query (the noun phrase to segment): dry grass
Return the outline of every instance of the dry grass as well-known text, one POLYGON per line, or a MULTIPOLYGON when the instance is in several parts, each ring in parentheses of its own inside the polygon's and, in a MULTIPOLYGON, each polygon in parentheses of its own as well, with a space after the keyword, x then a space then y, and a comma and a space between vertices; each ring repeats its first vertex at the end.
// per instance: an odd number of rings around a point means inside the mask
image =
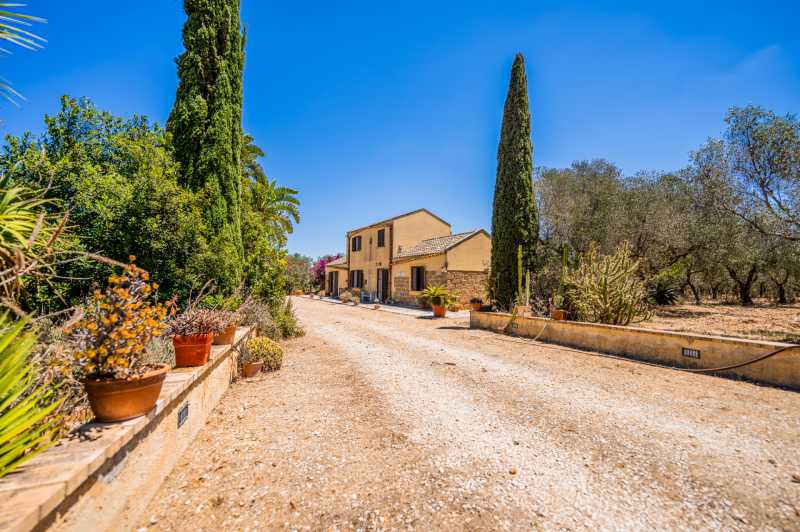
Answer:
POLYGON ((745 307, 722 303, 708 303, 699 305, 687 304, 658 307, 653 318, 637 326, 648 328, 715 335, 800 343, 800 304, 778 306, 765 303, 758 303, 752 307, 745 307))

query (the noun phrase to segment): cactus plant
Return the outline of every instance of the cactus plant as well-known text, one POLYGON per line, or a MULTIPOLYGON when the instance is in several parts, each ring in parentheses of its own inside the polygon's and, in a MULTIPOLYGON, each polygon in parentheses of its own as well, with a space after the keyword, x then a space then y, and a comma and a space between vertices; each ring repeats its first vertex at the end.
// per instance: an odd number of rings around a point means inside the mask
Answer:
POLYGON ((632 257, 629 243, 625 243, 613 255, 601 256, 594 246, 583 256, 578 267, 569 271, 564 279, 570 286, 567 293, 573 308, 580 320, 607 324, 624 325, 649 319, 652 315, 648 294, 643 282, 638 276, 639 262, 632 257))

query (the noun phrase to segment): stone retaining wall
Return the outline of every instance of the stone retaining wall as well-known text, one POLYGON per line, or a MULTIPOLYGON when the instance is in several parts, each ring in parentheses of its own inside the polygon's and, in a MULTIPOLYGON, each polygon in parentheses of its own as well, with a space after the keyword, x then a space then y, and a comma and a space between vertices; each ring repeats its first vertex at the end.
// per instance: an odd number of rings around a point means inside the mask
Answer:
MULTIPOLYGON (((780 349, 787 349, 774 356, 753 364, 722 372, 719 374, 800 390, 800 345, 648 329, 569 321, 556 321, 545 318, 524 318, 518 317, 512 326, 513 333, 524 337, 536 337, 542 341, 593 351, 620 355, 672 366, 707 369, 729 366, 749 361, 780 349)), ((479 312, 470 313, 470 327, 500 331, 509 323, 511 314, 479 312)))
MULTIPOLYGON (((36 457, 16 471, 0 479, 0 531, 23 531, 44 529, 72 531, 130 530, 141 520, 141 515, 165 478, 177 464, 183 453, 203 427, 208 417, 223 396, 237 372, 237 355, 233 346, 213 346, 209 363, 199 368, 176 368, 167 375, 157 405, 149 414, 124 422, 86 424, 58 444, 36 457), (182 411, 189 414, 179 427, 179 415, 182 411)), ((239 327, 233 344, 237 345, 249 335, 249 328, 239 327)))

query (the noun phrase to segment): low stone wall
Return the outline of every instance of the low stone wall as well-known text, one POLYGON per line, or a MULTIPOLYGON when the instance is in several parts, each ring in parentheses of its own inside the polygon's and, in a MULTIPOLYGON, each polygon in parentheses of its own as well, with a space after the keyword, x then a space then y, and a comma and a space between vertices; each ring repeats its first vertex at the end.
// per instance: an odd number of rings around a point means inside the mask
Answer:
MULTIPOLYGON (((155 409, 145 416, 121 423, 89 423, 0 481, 0 531, 20 531, 49 529, 70 531, 129 530, 136 526, 150 500, 204 425, 208 417, 223 396, 237 372, 237 351, 231 346, 213 346, 209 364, 196 368, 177 368, 168 374, 155 409)), ((249 329, 242 327, 237 330, 234 345, 238 345, 249 335, 249 329)))
MULTIPOLYGON (((566 321, 556 321, 545 318, 517 318, 512 326, 513 333, 524 337, 537 337, 542 341, 593 351, 615 354, 672 366, 707 369, 728 366, 752 360, 758 357, 783 348, 790 348, 764 361, 719 373, 726 376, 740 378, 800 390, 800 345, 765 341, 760 341, 638 328, 566 321)), ((502 313, 470 312, 470 327, 501 331, 509 322, 510 314, 502 313)))

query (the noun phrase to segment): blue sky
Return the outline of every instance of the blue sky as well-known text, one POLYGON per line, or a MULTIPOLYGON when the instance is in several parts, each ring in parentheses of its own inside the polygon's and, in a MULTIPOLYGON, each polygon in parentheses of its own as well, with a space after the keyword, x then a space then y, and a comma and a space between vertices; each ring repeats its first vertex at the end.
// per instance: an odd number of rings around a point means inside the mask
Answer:
MULTIPOLYGON (((643 169, 668 170, 685 166, 689 151, 722 130, 725 110, 732 105, 758 104, 782 113, 800 112, 800 2, 671 1, 385 2, 273 2, 242 0, 242 17, 248 31, 244 126, 268 154, 262 161, 270 176, 301 191, 302 222, 290 239, 290 250, 314 256, 343 249, 345 230, 424 206, 451 222, 455 231, 489 227, 497 140, 509 70, 516 51, 526 55, 533 120, 534 164, 565 167, 575 160, 604 157, 620 165, 627 174, 643 169)), ((36 29, 49 40, 45 49, 35 53, 20 50, 0 59, 0 73, 29 99, 21 108, 0 107, 3 134, 42 130, 42 114, 56 111, 59 95, 88 96, 100 107, 120 115, 145 114, 163 124, 169 113, 177 80, 173 60, 181 51, 182 1, 136 2, 30 0, 27 11, 47 18, 49 23, 36 29)))

